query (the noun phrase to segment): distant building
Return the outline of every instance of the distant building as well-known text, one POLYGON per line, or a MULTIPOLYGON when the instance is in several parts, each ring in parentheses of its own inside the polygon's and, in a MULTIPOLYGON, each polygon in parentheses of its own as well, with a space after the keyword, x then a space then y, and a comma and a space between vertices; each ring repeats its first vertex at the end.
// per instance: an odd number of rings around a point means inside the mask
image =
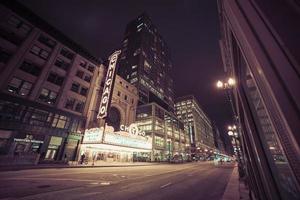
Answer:
POLYGON ((213 125, 214 139, 214 143, 217 151, 218 151, 223 154, 226 154, 226 151, 224 142, 221 136, 221 134, 218 128, 214 123, 213 125))
POLYGON ((17 2, 13 1, 2 1, 0 7, 1 18, 0 23, 0 72, 1 76, 0 83, 0 154, 6 155, 4 164, 11 164, 12 160, 17 164, 31 164, 39 160, 47 162, 64 159, 73 160, 75 159, 79 144, 84 131, 86 118, 92 97, 93 86, 96 82, 97 76, 101 75, 100 62, 86 51, 17 2))
POLYGON ((170 111, 174 111, 174 95, 173 80, 171 76, 172 65, 170 57, 170 53, 167 45, 147 14, 142 14, 127 25, 122 45, 120 60, 119 74, 130 83, 136 86, 139 92, 139 105, 155 102, 166 110, 170 111))
POLYGON ((178 162, 190 159, 190 141, 188 133, 184 128, 184 124, 179 120, 176 117, 172 112, 167 111, 156 103, 151 103, 145 105, 139 106, 137 110, 137 123, 139 128, 152 138, 153 144, 151 155, 151 161, 166 161, 170 160, 173 161, 178 162))
POLYGON ((180 97, 176 99, 175 110, 176 115, 179 120, 183 121, 185 128, 188 131, 190 138, 192 149, 193 154, 198 154, 200 155, 212 153, 215 149, 215 148, 212 123, 208 117, 200 107, 198 102, 193 95, 188 96, 180 97))
POLYGON ((243 152, 242 159, 247 177, 248 183, 253 199, 278 199, 293 200, 300 199, 300 137, 299 133, 300 127, 300 95, 299 91, 300 81, 300 45, 299 41, 300 29, 299 23, 300 15, 300 6, 299 1, 269 0, 254 0, 248 1, 218 0, 221 31, 221 38, 220 45, 222 54, 224 69, 227 75, 235 78, 237 83, 232 92, 236 116, 235 116, 243 152))

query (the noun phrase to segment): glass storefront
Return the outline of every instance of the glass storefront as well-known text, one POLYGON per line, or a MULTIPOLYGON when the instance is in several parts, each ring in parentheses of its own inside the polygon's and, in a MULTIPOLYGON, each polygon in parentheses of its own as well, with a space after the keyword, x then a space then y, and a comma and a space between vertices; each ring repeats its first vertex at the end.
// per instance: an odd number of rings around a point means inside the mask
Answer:
POLYGON ((49 143, 48 148, 46 152, 45 159, 48 160, 56 160, 57 158, 58 152, 62 142, 62 137, 51 136, 50 142, 49 143))
POLYGON ((38 154, 43 143, 44 138, 40 136, 28 134, 24 137, 22 133, 21 135, 18 135, 14 140, 12 147, 12 151, 15 156, 19 156, 30 155, 38 154))
POLYGON ((112 145, 104 144, 82 144, 81 149, 81 155, 85 154, 84 155, 85 159, 88 162, 93 162, 96 164, 101 161, 108 162, 145 162, 150 161, 151 150, 138 149, 134 148, 124 147, 112 145))
POLYGON ((243 61, 243 85, 245 89, 247 98, 251 105, 253 114, 259 135, 263 145, 264 150, 267 156, 270 167, 275 180, 279 188, 281 188, 282 196, 286 199, 300 199, 299 191, 299 187, 293 173, 285 152, 282 146, 282 141, 278 138, 279 133, 276 129, 273 123, 269 112, 266 107, 266 106, 256 82, 250 70, 245 61, 243 61))

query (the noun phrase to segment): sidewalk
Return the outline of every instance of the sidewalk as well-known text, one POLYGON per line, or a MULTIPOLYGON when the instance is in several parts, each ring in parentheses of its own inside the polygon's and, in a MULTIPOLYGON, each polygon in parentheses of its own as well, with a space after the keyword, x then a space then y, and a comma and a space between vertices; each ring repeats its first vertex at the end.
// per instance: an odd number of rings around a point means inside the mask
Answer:
POLYGON ((15 171, 19 170, 38 169, 42 169, 61 168, 86 168, 105 167, 125 167, 142 166, 146 166, 162 164, 164 163, 156 163, 144 162, 124 163, 112 163, 114 162, 109 163, 105 162, 97 163, 94 165, 91 164, 93 163, 83 164, 78 164, 78 162, 69 162, 69 164, 48 164, 28 165, 22 165, 4 166, 0 166, 0 171, 15 171))
POLYGON ((243 181, 239 179, 238 167, 236 166, 235 166, 224 193, 222 199, 223 200, 238 200, 242 199, 245 200, 249 200, 249 192, 246 186, 243 181))

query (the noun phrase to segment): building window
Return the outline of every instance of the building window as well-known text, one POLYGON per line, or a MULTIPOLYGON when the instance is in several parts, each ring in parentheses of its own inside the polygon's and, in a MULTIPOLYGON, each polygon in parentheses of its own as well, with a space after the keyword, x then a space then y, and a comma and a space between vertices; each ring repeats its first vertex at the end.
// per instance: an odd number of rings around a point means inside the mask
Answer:
POLYGON ((15 77, 9 82, 7 90, 10 92, 20 95, 25 96, 29 95, 30 91, 32 87, 32 83, 22 80, 18 78, 15 77))
POLYGON ((85 81, 89 83, 91 82, 92 77, 89 75, 85 75, 84 78, 85 81))
POLYGON ((28 35, 30 33, 31 29, 31 27, 18 18, 14 16, 11 16, 8 20, 7 22, 9 26, 13 27, 14 28, 18 29, 21 34, 28 35))
POLYGON ((80 84, 75 82, 73 82, 71 87, 71 91, 78 93, 79 92, 80 84))
POLYGON ((89 69, 87 70, 93 73, 95 68, 94 66, 90 65, 89 65, 87 69, 89 69))
POLYGON ((64 78, 61 76, 60 76, 57 74, 51 72, 48 77, 47 80, 48 81, 59 86, 61 86, 63 84, 64 78))
POLYGON ((57 93, 47 89, 43 88, 40 94, 39 99, 41 101, 45 102, 49 104, 55 104, 57 97, 57 93))
POLYGON ((84 72, 80 70, 77 70, 76 75, 78 77, 82 79, 84 74, 84 72))
POLYGON ((31 53, 45 60, 49 57, 50 53, 47 51, 35 45, 33 45, 30 51, 31 53))
POLYGON ((134 79, 133 77, 130 81, 131 85, 132 84, 138 81, 138 78, 136 76, 134 79))
POLYGON ((72 110, 73 110, 74 105, 75 103, 75 99, 73 98, 68 98, 65 105, 65 108, 72 110))
POLYGON ((117 93, 117 96, 121 97, 119 96, 121 96, 121 92, 119 90, 117 93))
POLYGON ((55 114, 52 124, 52 127, 60 128, 64 128, 67 129, 69 127, 70 123, 69 124, 70 120, 68 117, 61 115, 55 114))
POLYGON ((131 72, 131 77, 133 77, 137 75, 137 71, 136 71, 132 73, 131 72))
POLYGON ((145 59, 144 64, 144 71, 148 73, 152 72, 151 71, 151 66, 145 59))
POLYGON ((55 61, 55 66, 56 66, 66 71, 67 71, 70 65, 71 64, 66 62, 60 58, 56 58, 58 59, 55 61))
POLYGON ((74 56, 74 53, 73 53, 68 50, 64 48, 62 50, 61 48, 60 54, 69 59, 72 60, 74 56))
POLYGON ((87 62, 83 61, 81 61, 79 65, 83 68, 86 68, 87 64, 87 62))
POLYGON ((0 63, 4 63, 4 64, 8 62, 12 54, 9 53, 2 49, 0 49, 0 63))
POLYGON ((82 112, 84 107, 84 102, 79 101, 76 103, 75 110, 77 112, 82 112))
POLYGON ((128 99, 127 95, 125 95, 124 98, 126 101, 128 99))
POLYGON ((86 96, 88 92, 88 88, 82 87, 80 91, 80 94, 84 96, 86 96))
POLYGON ((19 68, 20 69, 23 71, 35 76, 39 76, 40 72, 41 72, 41 68, 33 64, 26 61, 24 61, 19 68))
POLYGON ((56 44, 57 43, 53 40, 49 38, 44 35, 40 35, 38 39, 39 42, 51 48, 53 48, 56 44))

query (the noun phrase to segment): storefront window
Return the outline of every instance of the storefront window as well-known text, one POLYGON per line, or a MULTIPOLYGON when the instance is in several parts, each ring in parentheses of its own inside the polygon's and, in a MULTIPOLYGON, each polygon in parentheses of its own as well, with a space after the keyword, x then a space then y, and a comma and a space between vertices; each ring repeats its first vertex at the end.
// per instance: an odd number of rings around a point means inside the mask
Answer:
POLYGON ((51 137, 48 147, 46 154, 45 159, 54 160, 57 158, 57 154, 62 142, 62 137, 51 136, 51 137))
POLYGON ((244 82, 243 83, 246 91, 247 97, 253 108, 252 111, 256 121, 256 125, 258 129, 259 135, 263 144, 264 149, 267 155, 268 160, 272 170, 272 173, 277 183, 283 190, 281 190, 284 197, 284 199, 299 199, 300 197, 299 189, 287 159, 280 140, 279 140, 277 131, 274 127, 274 125, 270 117, 264 101, 258 88, 251 72, 249 68, 244 61, 243 78, 244 82))
POLYGON ((15 138, 14 139, 14 155, 19 155, 17 156, 26 155, 35 154, 39 153, 41 147, 43 143, 43 138, 42 136, 27 134, 29 135, 24 136, 24 134, 21 134, 15 138))

